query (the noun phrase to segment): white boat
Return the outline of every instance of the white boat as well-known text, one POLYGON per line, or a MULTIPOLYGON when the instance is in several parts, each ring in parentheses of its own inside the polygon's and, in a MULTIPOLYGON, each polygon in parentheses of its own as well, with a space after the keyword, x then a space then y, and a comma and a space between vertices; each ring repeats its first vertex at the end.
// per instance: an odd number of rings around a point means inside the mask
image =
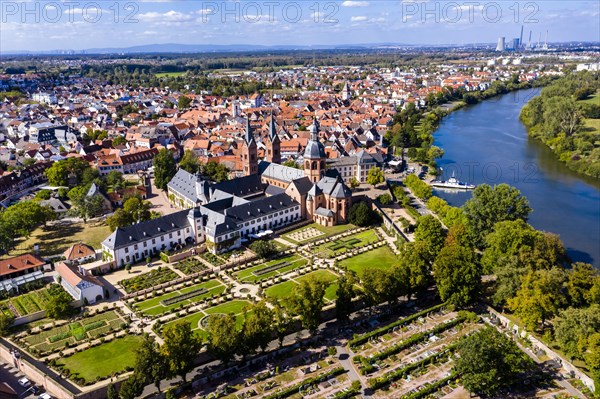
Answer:
POLYGON ((443 180, 436 180, 432 181, 431 185, 435 187, 447 188, 460 189, 473 189, 477 186, 464 182, 462 182, 456 179, 454 174, 447 181, 443 180))

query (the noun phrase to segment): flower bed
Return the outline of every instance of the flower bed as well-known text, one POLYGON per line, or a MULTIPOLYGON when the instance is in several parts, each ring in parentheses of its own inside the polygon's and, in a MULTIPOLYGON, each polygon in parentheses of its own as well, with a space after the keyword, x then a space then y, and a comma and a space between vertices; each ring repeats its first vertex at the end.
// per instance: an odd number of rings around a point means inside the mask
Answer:
POLYGON ((195 274, 206 270, 206 266, 202 262, 197 259, 193 258, 189 258, 174 265, 174 267, 182 272, 187 275, 195 274))
POLYGON ((125 290, 128 294, 149 288, 177 279, 179 276, 175 272, 168 268, 159 268, 136 277, 120 281, 119 283, 125 290))
POLYGON ((201 295, 209 291, 205 288, 203 287, 172 297, 161 301, 162 306, 169 306, 176 303, 181 302, 199 295, 201 295))

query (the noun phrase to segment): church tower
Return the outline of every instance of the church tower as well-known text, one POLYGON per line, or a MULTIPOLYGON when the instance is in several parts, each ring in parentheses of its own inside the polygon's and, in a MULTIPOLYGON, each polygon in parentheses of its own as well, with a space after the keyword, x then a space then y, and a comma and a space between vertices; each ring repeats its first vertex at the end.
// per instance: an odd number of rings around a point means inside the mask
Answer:
POLYGON ((277 134, 273 113, 271 111, 271 118, 268 137, 266 145, 266 152, 265 157, 268 162, 279 164, 281 163, 280 140, 277 134))
POLYGON ((349 100, 352 98, 352 94, 347 81, 346 80, 343 88, 342 91, 342 100, 347 101, 345 100, 349 100))
POLYGON ((318 182, 323 176, 325 172, 325 160, 326 158, 324 146, 319 140, 318 134, 319 130, 319 124, 315 115, 315 119, 311 129, 311 136, 304 153, 304 174, 313 183, 318 182))
POLYGON ((257 145, 254 139, 250 123, 250 119, 248 117, 247 122, 246 130, 242 147, 242 154, 243 172, 245 176, 246 176, 258 173, 257 146, 257 145))

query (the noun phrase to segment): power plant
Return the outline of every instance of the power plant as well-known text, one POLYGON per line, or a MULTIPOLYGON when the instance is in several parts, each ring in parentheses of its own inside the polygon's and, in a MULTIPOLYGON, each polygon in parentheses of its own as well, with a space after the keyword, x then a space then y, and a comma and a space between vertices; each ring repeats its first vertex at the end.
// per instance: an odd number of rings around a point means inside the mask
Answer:
POLYGON ((537 44, 532 41, 533 30, 530 30, 529 35, 529 40, 524 44, 523 38, 524 30, 524 26, 521 26, 520 36, 512 39, 507 42, 505 37, 499 37, 497 43, 495 51, 499 52, 510 51, 538 50, 548 50, 548 29, 546 32, 546 37, 543 45, 541 41, 542 32, 539 32, 539 35, 537 44))

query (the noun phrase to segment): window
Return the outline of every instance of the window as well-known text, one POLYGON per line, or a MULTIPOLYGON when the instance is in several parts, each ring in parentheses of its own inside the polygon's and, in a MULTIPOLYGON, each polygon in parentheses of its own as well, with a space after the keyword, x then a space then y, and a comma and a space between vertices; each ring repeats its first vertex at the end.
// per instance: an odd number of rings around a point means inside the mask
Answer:
POLYGON ((134 246, 134 250, 137 250, 138 249, 138 245, 136 243, 134 246))
POLYGON ((153 238, 152 240, 152 244, 155 244, 156 243, 156 239, 153 238))
POLYGON ((129 248, 127 247, 125 247, 124 251, 125 253, 129 253, 129 248))
POLYGON ((143 243, 143 247, 146 248, 147 247, 147 243, 145 240, 143 243))
POLYGON ((173 237, 172 233, 169 233, 169 239, 172 239, 173 237))

